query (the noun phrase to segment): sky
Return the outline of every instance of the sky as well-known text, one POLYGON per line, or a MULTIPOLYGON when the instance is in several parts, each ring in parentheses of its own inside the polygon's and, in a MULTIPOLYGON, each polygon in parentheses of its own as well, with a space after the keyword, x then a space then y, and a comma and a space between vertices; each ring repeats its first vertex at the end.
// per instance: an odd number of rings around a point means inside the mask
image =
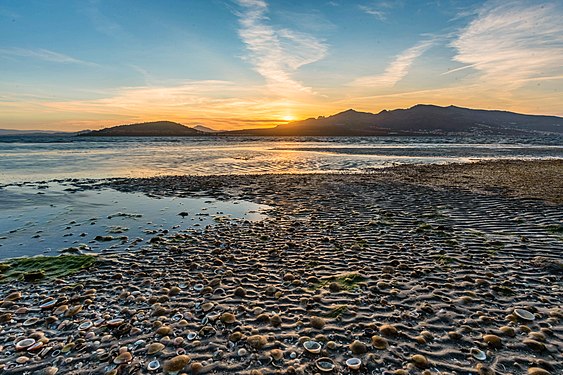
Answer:
POLYGON ((333 114, 350 108, 376 113, 384 109, 407 108, 419 103, 508 110, 521 113, 563 115, 563 1, 374 0, 0 0, 0 128, 76 131, 144 121, 169 120, 189 125, 201 124, 218 129, 235 129, 272 126, 289 121, 333 114))

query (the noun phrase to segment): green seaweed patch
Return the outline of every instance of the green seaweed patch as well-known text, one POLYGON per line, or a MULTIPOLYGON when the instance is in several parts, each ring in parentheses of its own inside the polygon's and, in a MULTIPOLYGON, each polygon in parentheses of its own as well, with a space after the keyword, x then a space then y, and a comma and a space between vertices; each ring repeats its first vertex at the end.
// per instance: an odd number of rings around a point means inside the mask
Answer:
POLYGON ((448 256, 444 254, 440 254, 442 255, 435 256, 435 259, 438 264, 443 265, 450 264, 454 262, 454 258, 448 256))
POLYGON ((0 263, 0 282, 4 283, 16 280, 28 282, 37 282, 49 280, 57 278, 62 278, 74 274, 83 269, 91 267, 96 261, 96 257, 92 255, 62 255, 58 256, 41 256, 25 258, 18 258, 10 259, 0 263))
POLYGON ((330 312, 326 314, 326 317, 331 318, 337 318, 346 313, 349 309, 347 305, 338 305, 330 310, 330 312))
POLYGON ((557 224, 553 224, 555 225, 548 225, 546 226, 546 230, 551 233, 556 234, 563 235, 563 225, 557 224))
POLYGON ((367 280, 365 277, 355 272, 347 273, 324 278, 318 283, 314 285, 314 289, 320 289, 328 286, 333 283, 339 284, 340 288, 348 291, 352 291, 356 289, 359 284, 367 280))

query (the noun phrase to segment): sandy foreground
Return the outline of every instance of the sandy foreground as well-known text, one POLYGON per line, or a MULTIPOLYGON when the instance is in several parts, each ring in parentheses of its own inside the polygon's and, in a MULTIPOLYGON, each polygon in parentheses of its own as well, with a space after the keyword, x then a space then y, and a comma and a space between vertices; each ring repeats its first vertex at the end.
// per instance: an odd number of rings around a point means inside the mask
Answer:
POLYGON ((224 199, 245 199, 272 206, 268 219, 258 222, 227 220, 201 230, 189 230, 155 237, 151 246, 137 252, 100 255, 93 266, 73 276, 44 283, 0 283, 0 372, 8 374, 160 374, 205 373, 278 374, 563 374, 563 160, 548 161, 509 161, 441 166, 406 166, 360 175, 280 175, 196 177, 184 176, 143 179, 115 179, 104 184, 119 190, 171 196, 207 195, 224 199))

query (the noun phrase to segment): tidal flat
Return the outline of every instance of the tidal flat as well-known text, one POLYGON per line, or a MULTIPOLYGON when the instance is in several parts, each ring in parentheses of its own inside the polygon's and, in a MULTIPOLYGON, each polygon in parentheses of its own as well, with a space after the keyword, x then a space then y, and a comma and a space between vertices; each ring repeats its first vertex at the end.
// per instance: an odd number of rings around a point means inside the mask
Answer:
POLYGON ((405 166, 364 174, 185 176, 109 180, 97 184, 75 181, 76 189, 109 189, 168 197, 206 196, 221 201, 242 200, 269 207, 263 219, 255 221, 233 218, 162 235, 138 249, 96 255, 95 261, 73 274, 34 280, 13 280, 0 286, 0 368, 4 374, 225 374, 558 374, 563 372, 563 245, 562 226, 563 166, 561 160, 489 162, 443 166, 405 166))

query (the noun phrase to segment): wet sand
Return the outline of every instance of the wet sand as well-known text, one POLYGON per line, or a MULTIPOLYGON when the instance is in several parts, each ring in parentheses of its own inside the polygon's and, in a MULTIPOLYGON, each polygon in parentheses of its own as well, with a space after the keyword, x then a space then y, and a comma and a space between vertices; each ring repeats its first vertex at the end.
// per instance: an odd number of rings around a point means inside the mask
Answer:
POLYGON ((103 184, 124 191, 137 191, 168 196, 206 195, 221 199, 244 199, 271 206, 267 219, 257 222, 231 220, 166 236, 139 251, 101 255, 94 267, 64 279, 42 284, 12 283, 0 288, 0 365, 6 374, 42 373, 85 374, 113 374, 170 373, 315 374, 334 366, 332 374, 557 374, 563 372, 563 272, 562 199, 562 162, 519 162, 451 166, 400 167, 371 174, 168 177, 145 179, 116 179, 103 184), (41 343, 30 350, 28 338, 41 343))

